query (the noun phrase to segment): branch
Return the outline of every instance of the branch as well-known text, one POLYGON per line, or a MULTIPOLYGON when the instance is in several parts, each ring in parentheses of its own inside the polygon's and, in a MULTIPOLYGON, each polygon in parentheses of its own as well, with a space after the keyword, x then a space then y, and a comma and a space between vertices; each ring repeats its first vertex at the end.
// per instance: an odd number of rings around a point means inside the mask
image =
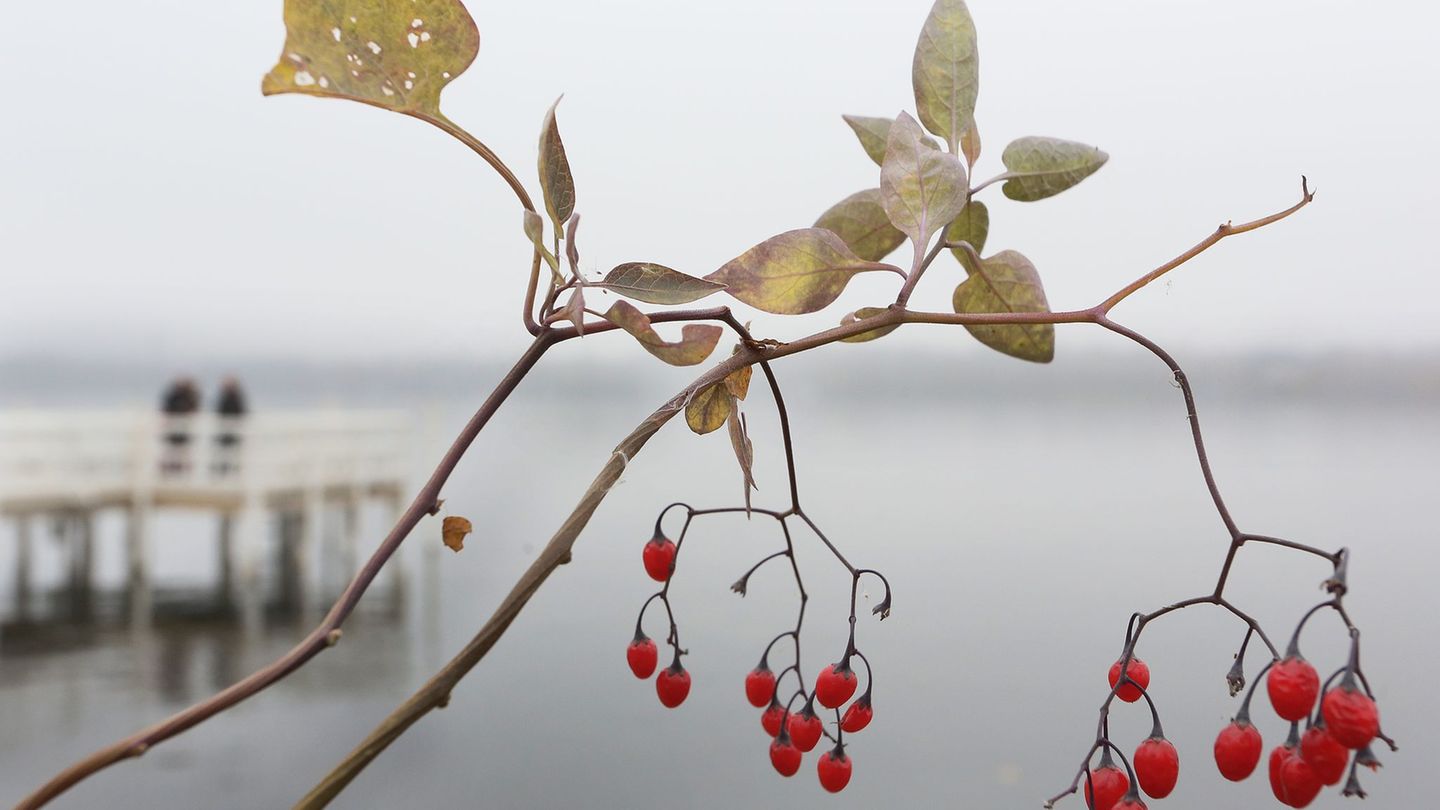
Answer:
POLYGON ((284 656, 209 698, 191 706, 154 725, 95 752, 62 771, 17 805, 17 810, 40 807, 95 772, 120 761, 142 755, 152 747, 251 697, 300 667, 316 655, 339 641, 341 633, 340 627, 378 573, 421 519, 438 511, 440 491, 454 469, 487 422, 546 351, 558 341, 546 333, 534 341, 464 427, 409 507, 331 608, 322 622, 284 656))
POLYGON ((413 695, 386 717, 378 727, 295 806, 299 808, 323 807, 410 726, 431 710, 445 706, 455 685, 483 658, 551 573, 571 558, 571 548, 595 511, 629 463, 660 428, 684 408, 691 395, 725 378, 729 373, 758 359, 755 350, 743 349, 698 378, 660 406, 619 443, 571 513, 473 639, 413 695))

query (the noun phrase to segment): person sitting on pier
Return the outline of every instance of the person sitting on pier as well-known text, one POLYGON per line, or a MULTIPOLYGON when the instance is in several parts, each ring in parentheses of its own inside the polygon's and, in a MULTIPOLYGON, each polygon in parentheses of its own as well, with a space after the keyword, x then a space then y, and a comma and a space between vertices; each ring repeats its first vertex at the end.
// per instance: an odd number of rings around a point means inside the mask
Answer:
POLYGON ((237 379, 233 377, 226 377, 222 382, 216 405, 217 423, 215 441, 213 471, 218 476, 233 474, 239 470, 239 454, 243 419, 247 412, 246 396, 237 379))
POLYGON ((200 391, 191 377, 179 377, 171 383, 162 396, 161 409, 164 416, 163 428, 164 448, 161 460, 161 471, 171 476, 186 473, 190 467, 190 442, 193 429, 193 420, 200 407, 200 391))

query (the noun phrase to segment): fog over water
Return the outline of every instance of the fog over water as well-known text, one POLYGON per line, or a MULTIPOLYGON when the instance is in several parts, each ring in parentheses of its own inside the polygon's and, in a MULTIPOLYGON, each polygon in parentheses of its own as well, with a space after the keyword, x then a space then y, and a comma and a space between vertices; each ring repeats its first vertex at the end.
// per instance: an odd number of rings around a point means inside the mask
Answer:
MULTIPOLYGON (((767 640, 794 622, 794 584, 782 568, 762 568, 742 601, 727 586, 782 541, 773 523, 730 516, 696 520, 672 592, 695 688, 682 708, 667 711, 623 663, 637 608, 652 589, 638 558, 659 507, 678 499, 703 507, 738 503, 738 478, 726 439, 668 426, 631 465, 576 546, 574 563, 557 572, 443 710, 424 719, 358 780, 337 806, 626 807, 1034 807, 1066 784, 1088 742, 1128 615, 1211 589, 1227 543, 1196 468, 1180 397, 1160 364, 1137 350, 1034 367, 974 349, 914 357, 908 383, 897 347, 841 347, 777 366, 794 419, 802 497, 808 511, 854 562, 883 570, 895 587, 894 614, 881 624, 862 612, 857 640, 875 666, 875 723, 850 739, 856 777, 843 795, 826 797, 815 783, 813 753, 790 781, 770 769, 764 735, 740 685, 767 640), (848 380, 826 366, 844 351, 858 363, 848 380)), ((347 626, 343 642, 267 693, 74 789, 57 807, 282 807, 296 798, 473 633, 572 505, 618 436, 683 382, 684 371, 654 370, 610 387, 561 358, 520 389, 487 430, 444 491, 447 513, 469 516, 477 529, 458 556, 440 548, 438 521, 422 522, 405 549, 411 588, 398 616, 379 585, 347 626)), ((1434 689, 1437 625, 1428 595, 1440 553, 1431 512, 1437 438, 1434 363, 1421 359, 1381 364, 1197 356, 1188 362, 1219 483, 1243 528, 1352 552, 1350 612, 1365 632, 1365 659, 1389 732, 1403 747, 1365 780, 1371 808, 1416 808, 1428 802, 1428 765, 1440 752, 1434 689)), ((72 627, 4 637, 0 652, 0 799, 12 799, 76 756, 192 702, 277 655, 304 630, 282 620, 248 642, 229 624, 171 620, 137 643, 120 627, 72 627)), ((1180 787, 1164 808, 1268 805, 1264 774, 1234 786, 1215 774, 1208 747, 1235 709, 1223 682, 1243 629, 1229 614, 1201 606, 1157 621, 1141 644, 1167 732, 1182 752, 1180 787)), ((1276 548, 1243 549, 1227 593, 1281 644, 1327 572, 1325 564, 1276 548)), ((843 647, 848 579, 810 534, 795 534, 809 593, 803 652, 807 678, 843 647)), ((363 374, 370 396, 282 368, 254 369, 257 409, 289 392, 292 401, 405 404, 411 372, 363 374)), ((213 574, 210 518, 178 512, 161 517, 161 587, 201 589, 213 574)), ((409 398, 425 429, 423 456, 431 460, 496 374, 490 367, 465 371, 453 390, 409 398)), ((785 484, 772 408, 758 387, 747 408, 757 449, 758 505, 780 506, 785 484)), ((1340 627, 1323 614, 1305 635, 1305 651, 1324 670, 1343 661, 1340 627)), ((63 399, 68 371, 24 386, 7 376, 7 401, 63 399)), ((1111 730, 1127 751, 1150 729, 1143 708, 1118 709, 1111 730)), ((100 525, 100 578, 120 581, 118 526, 100 525)), ((92 388, 90 405, 134 401, 138 385, 92 388)), ((1284 732, 1261 698, 1255 713, 1269 745, 1284 732)), ((0 604, 9 605, 10 555, 0 554, 0 604)), ((385 529, 373 513, 363 518, 367 548, 385 529)), ((1314 807, 1342 806, 1331 790, 1314 807)), ((1252 678, 1264 656, 1252 645, 1252 678)))

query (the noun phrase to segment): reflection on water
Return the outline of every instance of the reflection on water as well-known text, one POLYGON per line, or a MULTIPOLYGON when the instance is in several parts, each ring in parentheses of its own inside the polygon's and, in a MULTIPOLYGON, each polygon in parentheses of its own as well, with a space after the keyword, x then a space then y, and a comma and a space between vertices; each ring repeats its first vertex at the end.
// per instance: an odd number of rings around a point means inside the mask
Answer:
MULTIPOLYGON (((796 597, 784 571, 761 569, 742 601, 727 586, 777 543, 772 526, 730 515, 696 525, 672 592, 696 685, 684 706, 667 711, 623 663, 636 611, 652 589, 638 559, 658 508, 678 498, 702 507, 734 504, 739 478, 726 440, 667 428, 631 467, 576 547, 574 563, 559 570, 443 710, 428 716, 368 770, 338 807, 1034 807, 1067 782, 1086 743, 1128 615, 1212 588, 1225 543, 1196 471, 1182 408, 1163 373, 1142 359, 1121 364, 1114 397, 1093 391, 979 399, 855 397, 841 410, 826 379, 796 374, 788 386, 806 506, 853 561, 883 569, 895 587, 894 615, 882 624, 862 615, 857 638, 875 667, 875 722, 852 738, 856 777, 843 795, 825 796, 814 782, 813 755, 789 781, 771 771, 756 712, 744 701, 742 680, 776 627, 792 620, 796 597)), ((338 645, 261 697, 77 788, 57 807, 287 807, 479 627, 642 408, 674 385, 645 385, 645 395, 585 402, 585 430, 536 448, 531 442, 573 419, 574 403, 556 404, 545 377, 503 409, 445 491, 447 513, 469 516, 477 529, 459 555, 440 548, 438 519, 421 524, 406 550, 411 587, 369 594, 338 645)), ((1351 613, 1366 632, 1367 667, 1400 750, 1366 781, 1370 808, 1429 807, 1426 764, 1440 758, 1439 711, 1431 682, 1412 673, 1440 671, 1439 628, 1426 598, 1440 554, 1432 514, 1438 440, 1433 399, 1326 406, 1207 386, 1205 367, 1191 368, 1217 474, 1242 527, 1353 551, 1351 613)), ((13 799, 77 756, 171 712, 269 661, 301 636, 309 622, 275 611, 256 634, 221 616, 168 614, 166 605, 206 605, 215 561, 186 537, 214 528, 203 518, 179 516, 157 530, 157 619, 145 633, 132 632, 113 596, 95 595, 91 621, 73 621, 61 589, 33 603, 54 621, 7 626, 0 640, 0 799, 13 799), (201 588, 186 598, 167 599, 166 582, 201 588)), ((1166 730, 1182 752, 1181 780, 1168 809, 1269 806, 1263 776, 1237 786, 1222 781, 1208 761, 1213 736, 1235 710, 1223 680, 1243 631, 1225 614, 1202 608, 1171 615, 1148 630, 1143 649, 1166 730)), ((1243 549, 1227 593, 1280 639, 1319 594, 1322 566, 1275 549, 1243 549)), ((843 647, 848 580, 810 536, 796 536, 807 589, 806 676, 843 647)), ((750 405, 762 506, 784 494, 777 438, 762 396, 750 405)), ((1306 654, 1329 665, 1345 652, 1339 629, 1323 622, 1306 631, 1306 654)), ((1131 748, 1150 728, 1142 708, 1121 707, 1111 727, 1131 748)), ((96 542, 100 574, 121 569, 112 543, 96 542)), ((1278 720, 1260 711, 1267 744, 1283 736, 1278 720)), ((359 534, 373 544, 385 520, 372 514, 359 534)), ((438 419, 447 433, 465 417, 457 406, 438 419)), ((1330 791, 1314 807, 1346 806, 1330 791)))

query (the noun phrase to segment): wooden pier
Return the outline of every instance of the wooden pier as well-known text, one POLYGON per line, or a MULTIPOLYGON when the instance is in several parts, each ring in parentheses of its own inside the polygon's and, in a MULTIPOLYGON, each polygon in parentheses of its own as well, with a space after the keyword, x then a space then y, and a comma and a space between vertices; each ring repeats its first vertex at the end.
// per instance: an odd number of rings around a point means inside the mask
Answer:
MULTIPOLYGON (((24 621, 31 613, 36 593, 32 563, 37 535, 48 528, 65 547, 68 589, 83 601, 92 592, 97 518, 112 510, 124 515, 125 609, 131 626, 147 627, 154 616, 154 525, 161 510, 200 510, 215 515, 213 537, 193 539, 213 543, 218 565, 217 601, 233 608, 247 629, 261 626, 267 601, 266 582, 292 607, 309 616, 320 611, 322 576, 311 564, 324 537, 338 545, 338 579, 348 580, 358 564, 356 552, 359 510, 376 501, 390 516, 397 515, 409 490, 416 425, 408 415, 399 412, 335 410, 269 411, 238 419, 205 414, 177 418, 147 411, 34 410, 0 412, 0 522, 12 522, 14 542, 13 620, 24 621), (171 434, 188 437, 183 446, 166 440, 171 434)), ((404 574, 397 554, 391 582, 397 594, 403 589, 404 574)))

